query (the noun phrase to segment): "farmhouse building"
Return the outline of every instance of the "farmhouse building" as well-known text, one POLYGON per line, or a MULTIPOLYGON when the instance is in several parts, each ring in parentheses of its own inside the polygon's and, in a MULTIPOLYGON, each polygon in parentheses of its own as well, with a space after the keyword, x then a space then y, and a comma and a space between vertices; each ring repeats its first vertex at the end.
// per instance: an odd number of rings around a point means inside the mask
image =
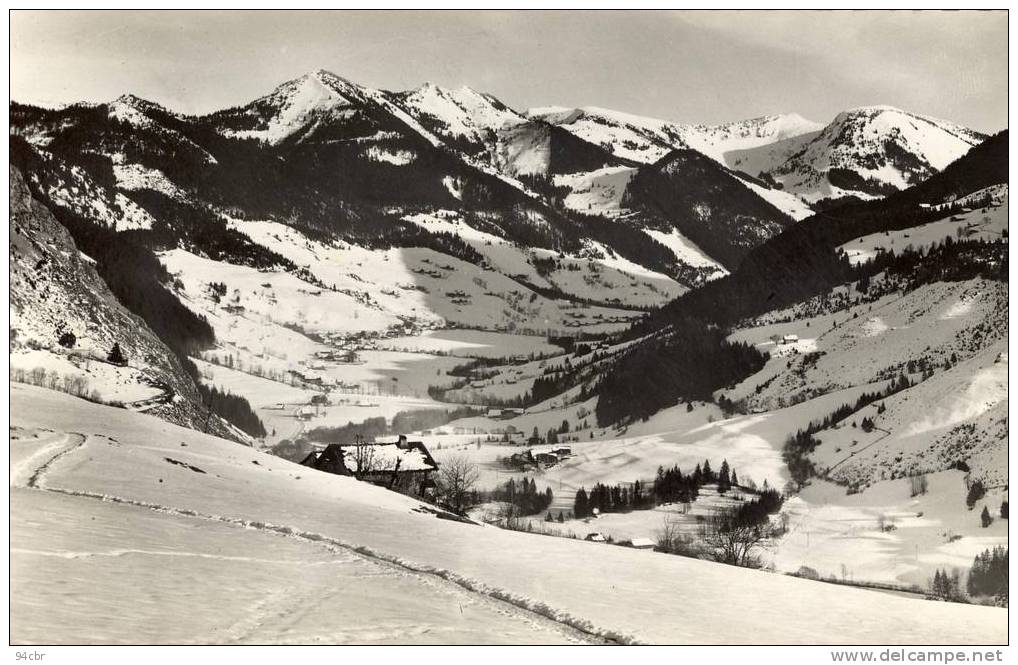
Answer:
POLYGON ((431 475, 438 469, 438 465, 424 444, 419 441, 409 441, 401 434, 396 442, 377 442, 354 444, 329 444, 323 450, 311 452, 300 464, 322 471, 339 475, 352 476, 360 480, 410 495, 423 496, 435 485, 431 475))

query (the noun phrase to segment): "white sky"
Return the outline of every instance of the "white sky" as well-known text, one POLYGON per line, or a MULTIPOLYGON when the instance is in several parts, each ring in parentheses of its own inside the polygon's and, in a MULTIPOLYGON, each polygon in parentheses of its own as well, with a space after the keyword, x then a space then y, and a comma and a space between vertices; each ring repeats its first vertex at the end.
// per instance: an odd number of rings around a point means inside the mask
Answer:
POLYGON ((12 99, 49 106, 75 101, 108 101, 127 91, 183 112, 198 113, 246 103, 291 78, 321 67, 368 86, 397 90, 415 87, 426 80, 453 87, 465 85, 491 93, 517 109, 540 105, 601 106, 683 122, 711 123, 793 111, 825 123, 846 108, 883 103, 955 121, 989 133, 1007 126, 1007 12, 803 12, 518 11, 110 12, 12 11, 11 16, 12 99))

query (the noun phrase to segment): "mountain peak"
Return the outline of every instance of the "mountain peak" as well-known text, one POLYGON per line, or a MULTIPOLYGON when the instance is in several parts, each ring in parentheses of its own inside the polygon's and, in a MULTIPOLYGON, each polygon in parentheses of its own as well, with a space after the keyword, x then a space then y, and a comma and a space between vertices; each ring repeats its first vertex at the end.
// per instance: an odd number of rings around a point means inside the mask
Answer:
POLYGON ((166 110, 160 105, 130 93, 124 93, 109 104, 112 106, 125 106, 139 111, 156 110, 166 110))
POLYGON ((890 105, 867 105, 846 109, 844 113, 849 114, 877 113, 882 112, 888 112, 905 113, 900 109, 890 105))

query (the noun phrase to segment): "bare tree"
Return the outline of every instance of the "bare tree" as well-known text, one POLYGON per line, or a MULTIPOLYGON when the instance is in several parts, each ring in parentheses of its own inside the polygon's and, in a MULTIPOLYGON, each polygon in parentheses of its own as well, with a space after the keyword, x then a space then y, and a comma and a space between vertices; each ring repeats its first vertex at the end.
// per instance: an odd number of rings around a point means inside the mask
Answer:
POLYGON ((353 453, 353 462, 357 465, 353 475, 360 480, 364 475, 372 471, 376 470, 375 455, 375 445, 367 444, 361 435, 356 435, 353 453))
POLYGON ((496 513, 496 518, 497 522, 507 529, 516 530, 520 530, 520 521, 521 513, 520 508, 511 502, 501 502, 496 513))
POLYGON ((703 546, 715 561, 743 567, 760 567, 759 550, 765 547, 767 539, 771 533, 770 523, 752 524, 738 518, 733 512, 718 511, 709 515, 700 527, 699 536, 703 546))
POLYGON ((437 483, 440 497, 447 506, 456 511, 461 513, 471 507, 470 500, 474 488, 480 476, 477 466, 464 455, 458 455, 445 460, 440 466, 437 483))
POLYGON ((682 520, 666 516, 662 527, 657 533, 657 549, 668 553, 697 558, 702 554, 701 550, 689 535, 684 534, 682 530, 682 520))

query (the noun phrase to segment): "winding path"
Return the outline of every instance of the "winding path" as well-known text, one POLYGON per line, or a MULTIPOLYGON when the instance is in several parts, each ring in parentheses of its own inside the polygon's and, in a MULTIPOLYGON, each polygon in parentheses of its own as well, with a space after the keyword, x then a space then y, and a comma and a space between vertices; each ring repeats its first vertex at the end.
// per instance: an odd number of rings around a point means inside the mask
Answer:
MULTIPOLYGON (((171 516, 202 520, 294 539, 326 550, 348 561, 353 560, 433 589, 442 595, 462 598, 461 606, 476 606, 487 615, 495 614, 517 624, 522 623, 521 629, 539 634, 560 636, 562 643, 605 644, 609 641, 567 621, 557 620, 545 613, 516 603, 509 595, 483 586, 448 571, 412 564, 395 557, 318 533, 304 531, 290 526, 215 515, 86 490, 73 490, 53 486, 46 480, 53 468, 78 451, 84 451, 94 437, 78 433, 55 433, 40 438, 36 450, 11 465, 11 487, 127 506, 171 516)), ((216 636, 215 640, 236 643, 260 640, 271 627, 271 623, 289 617, 294 613, 310 611, 341 590, 326 585, 295 594, 279 590, 269 591, 222 634, 216 636)), ((185 552, 160 552, 126 547, 115 551, 95 553, 91 552, 69 557, 63 553, 13 548, 14 553, 57 556, 68 558, 99 556, 120 556, 130 554, 186 556, 209 558, 208 554, 185 552)), ((392 636, 393 642, 413 641, 414 635, 411 631, 392 636)), ((358 634, 345 634, 350 641, 358 642, 358 634)))

